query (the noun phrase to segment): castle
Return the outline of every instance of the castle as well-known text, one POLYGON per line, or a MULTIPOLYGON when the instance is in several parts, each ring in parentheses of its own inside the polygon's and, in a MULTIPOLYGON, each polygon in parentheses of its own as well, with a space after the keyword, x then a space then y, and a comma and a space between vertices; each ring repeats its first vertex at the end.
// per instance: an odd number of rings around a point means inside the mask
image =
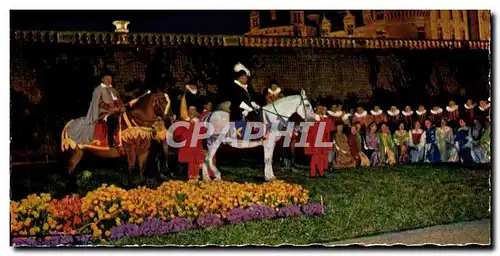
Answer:
POLYGON ((486 41, 491 41, 491 15, 489 10, 362 10, 362 26, 357 26, 355 16, 349 11, 345 11, 342 30, 332 31, 332 23, 326 16, 306 11, 294 10, 290 11, 278 10, 268 11, 250 11, 250 31, 245 35, 253 36, 308 37, 358 38, 416 39, 421 40, 448 40, 467 41, 471 40, 486 41))

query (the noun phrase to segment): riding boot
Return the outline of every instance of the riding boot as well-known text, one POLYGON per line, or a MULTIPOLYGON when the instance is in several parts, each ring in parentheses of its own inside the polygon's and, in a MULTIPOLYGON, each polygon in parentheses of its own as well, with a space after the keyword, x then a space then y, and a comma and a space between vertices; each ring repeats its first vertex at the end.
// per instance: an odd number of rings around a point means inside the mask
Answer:
POLYGON ((111 116, 108 116, 107 120, 108 128, 108 143, 110 148, 114 147, 115 143, 114 138, 114 133, 116 129, 117 122, 115 118, 111 116))

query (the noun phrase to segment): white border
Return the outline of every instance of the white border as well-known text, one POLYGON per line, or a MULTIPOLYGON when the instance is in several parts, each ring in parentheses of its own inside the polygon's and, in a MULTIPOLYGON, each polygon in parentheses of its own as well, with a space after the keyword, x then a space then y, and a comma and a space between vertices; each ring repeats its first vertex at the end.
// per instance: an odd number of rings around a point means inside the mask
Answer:
MULTIPOLYGON (((364 9, 491 9, 493 13, 498 12, 498 0, 479 0, 467 1, 445 0, 394 1, 382 0, 335 1, 313 0, 302 1, 286 0, 276 0, 272 1, 266 0, 239 1, 229 0, 217 0, 213 1, 201 0, 167 1, 156 1, 146 0, 125 2, 116 0, 90 0, 80 1, 48 0, 39 1, 35 0, 18 0, 8 2, 4 0, 1 4, 3 8, 0 18, 3 30, 1 34, 2 58, 1 79, 5 84, 1 88, 1 102, 5 102, 0 110, 2 120, 5 125, 9 119, 9 81, 9 40, 7 32, 9 28, 9 9, 138 9, 259 9, 299 9, 314 10, 323 9, 327 10, 364 9)), ((8 233, 10 229, 8 219, 9 181, 10 163, 9 158, 10 154, 8 134, 10 133, 9 126, 3 125, 1 129, 0 145, 1 149, 0 160, 4 168, 1 173, 2 203, 0 227, 1 242, 6 248, 9 243, 8 233)), ((419 253, 419 250, 407 251, 370 250, 369 253, 388 254, 410 254, 419 253)), ((133 253, 138 251, 125 250, 103 251, 88 250, 85 252, 106 255, 113 253, 133 253)), ((272 250, 272 255, 297 254, 306 254, 309 252, 299 251, 280 251, 272 250)), ((30 251, 14 251, 17 253, 53 253, 55 250, 28 250, 30 251)), ((227 251, 218 251, 198 250, 194 253, 202 252, 214 254, 227 253, 227 251)), ((57 253, 68 254, 82 252, 73 250, 57 250, 57 253)), ((140 253, 165 254, 160 250, 150 251, 144 250, 140 253)), ((177 250, 166 252, 170 254, 182 254, 190 252, 177 250)), ((358 250, 347 252, 351 255, 366 252, 358 250)), ((469 254, 473 251, 468 250, 456 251, 453 252, 469 254)), ((490 183, 498 184, 498 173, 494 170, 496 180, 490 183)), ((500 99, 500 94, 497 89, 493 99, 500 99)), ((499 159, 500 152, 494 150, 495 160, 499 159)), ((494 30, 493 35, 498 35, 498 26, 493 26, 494 30)), ((314 254, 322 254, 326 251, 314 250, 314 254)), ((497 144, 499 136, 494 136, 494 144, 497 144)), ((496 74, 498 74, 499 65, 494 65, 496 74)), ((257 251, 247 251, 242 254, 253 254, 257 251)), ((496 104, 493 103, 494 113, 497 113, 496 104)), ((499 134, 497 129, 499 125, 495 125, 495 134, 499 134)), ((15 253, 11 247, 7 253, 15 253)), ((345 254, 346 252, 337 250, 336 253, 345 254)), ((259 255, 268 252, 258 251, 259 255)), ((494 39, 495 50, 498 45, 494 39)), ((93 18, 89 14, 89 19, 93 18)))

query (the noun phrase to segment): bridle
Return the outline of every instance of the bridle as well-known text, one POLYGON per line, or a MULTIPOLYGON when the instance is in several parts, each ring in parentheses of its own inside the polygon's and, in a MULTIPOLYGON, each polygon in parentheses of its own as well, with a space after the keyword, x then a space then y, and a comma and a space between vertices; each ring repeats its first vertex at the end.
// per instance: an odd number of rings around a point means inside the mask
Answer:
MULTIPOLYGON (((284 121, 286 122, 290 116, 286 116, 279 114, 277 108, 276 110, 275 101, 274 102, 273 100, 272 105, 274 112, 268 110, 264 108, 260 108, 264 111, 275 115, 282 119, 282 121, 284 121)), ((305 117, 303 118, 306 118, 307 114, 305 104, 305 96, 304 98, 301 92, 299 95, 301 100, 299 105, 296 108, 294 112, 295 114, 301 106, 302 105, 304 112, 305 117)))

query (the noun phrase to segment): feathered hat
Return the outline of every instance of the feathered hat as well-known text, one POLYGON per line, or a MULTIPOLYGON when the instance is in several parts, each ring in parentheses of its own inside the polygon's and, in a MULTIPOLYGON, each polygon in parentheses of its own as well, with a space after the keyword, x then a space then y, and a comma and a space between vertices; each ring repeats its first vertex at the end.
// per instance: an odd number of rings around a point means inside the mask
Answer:
POLYGON ((245 76, 250 77, 250 70, 245 67, 244 65, 239 62, 234 66, 234 70, 235 72, 236 78, 238 78, 245 75, 245 76))

